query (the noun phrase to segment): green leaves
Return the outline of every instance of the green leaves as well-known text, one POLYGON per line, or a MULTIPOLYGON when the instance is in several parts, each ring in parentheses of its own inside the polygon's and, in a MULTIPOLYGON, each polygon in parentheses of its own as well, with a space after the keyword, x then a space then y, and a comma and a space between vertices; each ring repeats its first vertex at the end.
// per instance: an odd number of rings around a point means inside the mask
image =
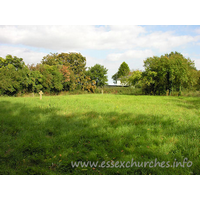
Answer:
POLYGON ((12 64, 16 69, 16 70, 21 69, 25 66, 25 64, 22 58, 19 58, 15 56, 13 58, 12 55, 7 55, 5 59, 4 59, 0 57, 0 67, 7 66, 8 64, 12 64))
POLYGON ((130 69, 127 63, 125 62, 123 62, 120 66, 118 70, 118 78, 123 76, 127 76, 129 74, 130 70, 130 69))
POLYGON ((144 61, 145 73, 144 71, 143 76, 144 84, 145 84, 144 88, 147 92, 148 93, 161 94, 165 94, 168 89, 171 94, 172 89, 174 88, 180 90, 181 86, 185 85, 185 87, 188 87, 193 82, 191 81, 192 75, 191 70, 195 70, 194 63, 189 59, 184 58, 183 55, 177 52, 172 52, 169 54, 165 54, 164 56, 158 57, 156 56, 148 58, 144 61))
POLYGON ((107 76, 107 73, 108 69, 107 69, 103 66, 99 64, 98 64, 94 65, 95 66, 89 68, 87 72, 86 70, 86 73, 89 77, 90 75, 91 80, 94 80, 96 82, 96 86, 103 87, 105 84, 106 86, 106 84, 108 80, 106 74, 107 76))
POLYGON ((142 78, 142 72, 140 70, 136 70, 132 72, 130 77, 128 79, 129 84, 133 86, 137 85, 137 83, 138 85, 142 78))
POLYGON ((123 62, 120 66, 117 73, 115 73, 112 77, 112 78, 114 81, 114 83, 116 83, 118 78, 120 78, 128 75, 130 71, 130 69, 127 63, 125 62, 123 62))
POLYGON ((2 66, 4 67, 0 68, 0 85, 1 93, 4 94, 12 94, 20 90, 20 78, 19 74, 16 70, 14 66, 11 64, 6 65, 8 66, 2 66))
MULTIPOLYGON (((52 53, 42 58, 42 64, 47 64, 51 66, 64 66, 66 67, 61 67, 61 73, 62 73, 64 77, 64 81, 63 86, 64 84, 64 89, 67 90, 84 89, 85 82, 88 82, 85 75, 86 67, 85 68, 86 62, 86 58, 84 57, 79 53, 74 53, 70 52, 72 53, 60 53, 62 54, 54 53, 55 54, 52 53)), ((61 89, 61 86, 56 85, 56 87, 61 89)))

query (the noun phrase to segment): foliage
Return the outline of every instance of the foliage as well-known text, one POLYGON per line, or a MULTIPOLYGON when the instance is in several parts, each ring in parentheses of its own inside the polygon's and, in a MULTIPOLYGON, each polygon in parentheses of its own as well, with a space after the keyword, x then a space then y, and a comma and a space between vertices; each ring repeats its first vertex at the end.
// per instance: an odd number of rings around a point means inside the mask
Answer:
POLYGON ((130 85, 135 86, 133 87, 140 85, 142 78, 142 71, 138 70, 134 70, 133 72, 132 70, 130 77, 128 77, 128 80, 127 80, 129 84, 130 85))
POLYGON ((62 60, 58 58, 58 53, 51 53, 43 57, 42 62, 41 60, 41 64, 46 64, 51 66, 54 65, 63 65, 63 64, 62 60))
MULTIPOLYGON (((96 87, 104 87, 107 83, 107 69, 103 66, 99 64, 94 65, 86 70, 86 58, 79 53, 51 53, 43 57, 41 63, 34 65, 25 65, 23 59, 8 54, 5 58, 0 57, 0 95, 20 95, 32 92, 37 93, 41 90, 46 93, 57 94, 63 91, 76 91, 80 90, 90 92, 98 91, 96 87)), ((122 84, 138 88, 142 88, 143 94, 165 95, 166 94, 172 95, 173 92, 176 96, 177 91, 179 95, 184 91, 188 90, 192 92, 193 91, 200 90, 200 72, 195 67, 194 63, 190 58, 186 58, 181 54, 177 52, 171 52, 170 54, 166 54, 159 57, 157 56, 147 58, 144 62, 145 70, 142 72, 138 70, 130 71, 129 66, 124 62, 121 64, 117 72, 112 77, 115 82, 120 78, 122 84)))
POLYGON ((13 95, 19 91, 20 91, 20 84, 21 78, 15 68, 12 64, 8 64, 7 66, 4 66, 0 68, 0 86, 1 94, 13 95))
POLYGON ((144 64, 145 70, 142 75, 143 76, 142 80, 144 85, 143 84, 144 89, 147 94, 165 94, 168 89, 170 95, 173 90, 179 90, 180 95, 181 93, 181 87, 183 87, 187 88, 196 84, 197 80, 198 79, 193 79, 195 74, 197 70, 194 66, 194 62, 189 59, 184 58, 183 55, 177 52, 172 52, 169 54, 165 54, 165 56, 158 57, 156 56, 148 58, 144 61, 144 64))
POLYGON ((86 58, 79 53, 60 53, 62 54, 55 53, 51 53, 48 55, 43 57, 41 63, 34 65, 34 64, 26 66, 22 58, 19 58, 15 56, 7 55, 5 59, 0 56, 0 78, 1 76, 0 85, 0 95, 11 95, 22 94, 30 92, 35 92, 37 93, 41 90, 46 93, 58 93, 62 91, 85 90, 89 92, 94 92, 95 88, 95 81, 90 78, 86 73, 86 68, 85 66, 86 62, 86 58))
POLYGON ((31 85, 29 90, 27 91, 32 92, 38 93, 41 89, 42 91, 43 86, 42 85, 43 79, 43 75, 39 72, 41 71, 35 70, 31 70, 30 75, 30 77, 32 81, 32 85, 31 85))
POLYGON ((90 67, 89 66, 88 71, 86 71, 86 74, 92 79, 90 80, 94 80, 96 82, 96 86, 98 87, 102 87, 107 84, 107 80, 108 81, 106 74, 107 75, 108 68, 107 70, 103 65, 97 64, 92 67, 90 67))
POLYGON ((0 68, 0 86, 1 94, 12 95, 19 93, 31 92, 32 88, 34 84, 34 80, 32 79, 30 71, 28 68, 29 67, 24 66, 21 68, 15 68, 17 67, 11 64, 6 65, 8 66, 4 66, 0 68))
POLYGON ((14 94, 26 92, 32 83, 32 81, 30 78, 30 72, 28 68, 25 64, 22 58, 19 58, 15 56, 13 58, 11 55, 7 55, 5 59, 1 57, 0 58, 0 88, 1 94, 12 95, 16 95, 14 94))
POLYGON ((115 84, 117 81, 117 79, 128 75, 130 71, 130 69, 127 63, 125 62, 123 62, 120 66, 117 73, 115 73, 112 77, 112 78, 115 84))
POLYGON ((64 76, 65 76, 65 80, 64 83, 66 81, 66 76, 67 76, 67 80, 71 79, 69 80, 71 81, 67 81, 68 82, 64 84, 64 89, 71 90, 71 91, 79 89, 84 90, 84 89, 88 90, 93 91, 94 87, 94 83, 86 74, 86 66, 85 68, 86 62, 86 58, 84 57, 79 53, 75 53, 71 52, 72 53, 62 53, 60 54, 56 53, 45 56, 42 60, 42 64, 55 65, 64 65, 65 67, 66 68, 62 70, 62 74, 64 70, 66 74, 63 74, 64 76), (69 70, 67 73, 66 70, 69 70))
POLYGON ((200 91, 200 70, 198 70, 197 73, 197 80, 196 89, 200 91))
POLYGON ((52 91, 57 92, 61 91, 63 88, 63 84, 62 86, 63 80, 63 75, 60 70, 60 66, 56 66, 56 65, 51 66, 46 64, 39 64, 35 66, 35 71, 39 71, 39 73, 43 76, 40 76, 40 77, 42 88, 43 91, 50 92, 52 91))
MULTIPOLYGON (((140 88, 128 87, 119 87, 105 86, 104 89, 103 93, 108 94, 123 95, 142 95, 142 90, 140 88)), ((102 89, 100 88, 96 88, 95 91, 95 93, 102 93, 102 89)))
POLYGON ((16 69, 16 70, 21 69, 25 66, 25 64, 23 60, 23 58, 19 58, 15 56, 13 58, 12 55, 7 55, 5 59, 1 57, 0 58, 0 68, 4 66, 4 67, 8 65, 8 64, 12 64, 16 69))

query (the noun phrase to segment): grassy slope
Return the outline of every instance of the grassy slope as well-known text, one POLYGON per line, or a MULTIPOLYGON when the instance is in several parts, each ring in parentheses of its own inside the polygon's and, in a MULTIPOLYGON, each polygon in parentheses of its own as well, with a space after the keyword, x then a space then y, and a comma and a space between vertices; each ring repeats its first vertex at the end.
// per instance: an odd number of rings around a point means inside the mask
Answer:
POLYGON ((197 97, 178 97, 109 95, 93 94, 89 95, 79 95, 63 96, 45 97, 41 100, 37 97, 33 98, 29 97, 21 98, 4 97, 0 98, 0 139, 1 143, 0 152, 0 174, 200 174, 200 158, 199 154, 200 140, 200 99, 197 97), (136 162, 154 161, 156 157, 158 161, 169 161, 173 163, 175 159, 181 163, 186 156, 193 163, 192 167, 162 168, 158 167, 154 168, 145 167, 119 168, 71 168, 71 161, 119 161, 131 161, 133 157, 136 162))

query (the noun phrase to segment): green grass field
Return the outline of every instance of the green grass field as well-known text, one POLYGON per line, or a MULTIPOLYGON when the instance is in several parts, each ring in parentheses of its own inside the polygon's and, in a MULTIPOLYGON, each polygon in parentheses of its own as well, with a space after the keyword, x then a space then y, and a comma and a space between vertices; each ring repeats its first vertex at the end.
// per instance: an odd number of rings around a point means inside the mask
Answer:
POLYGON ((44 96, 42 100, 37 97, 0 97, 0 139, 1 143, 0 152, 0 174, 125 174, 200 174, 200 156, 199 152, 200 144, 200 101, 199 97, 176 97, 154 96, 113 95, 111 94, 90 94, 86 95, 44 96), (101 163, 103 161, 114 164, 118 162, 131 162, 132 158, 137 163, 156 161, 165 162, 170 161, 170 167, 161 167, 139 166, 125 167, 94 167, 72 167, 71 162, 86 161, 92 161, 101 163), (191 167, 174 166, 175 160, 183 163, 184 157, 193 163, 191 167))

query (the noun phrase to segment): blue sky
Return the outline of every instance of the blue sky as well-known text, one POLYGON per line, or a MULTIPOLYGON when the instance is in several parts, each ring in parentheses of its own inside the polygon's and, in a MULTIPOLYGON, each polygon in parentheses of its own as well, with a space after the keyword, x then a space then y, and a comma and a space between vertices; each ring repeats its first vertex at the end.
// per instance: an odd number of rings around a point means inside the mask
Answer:
POLYGON ((155 56, 159 56, 172 51, 177 51, 181 53, 186 57, 194 61, 197 69, 200 70, 200 26, 196 25, 181 26, 173 25, 146 25, 112 25, 99 25, 95 26, 89 25, 43 26, 42 25, 36 26, 32 25, 26 26, 13 26, 0 26, 0 57, 4 57, 8 54, 15 56, 22 57, 27 64, 36 63, 40 62, 44 56, 51 52, 55 53, 68 52, 79 52, 86 57, 87 65, 85 66, 90 67, 98 63, 102 65, 108 69, 108 84, 114 84, 111 78, 114 73, 116 73, 121 63, 124 61, 128 64, 131 70, 138 69, 143 70, 143 61, 148 57, 155 56))

